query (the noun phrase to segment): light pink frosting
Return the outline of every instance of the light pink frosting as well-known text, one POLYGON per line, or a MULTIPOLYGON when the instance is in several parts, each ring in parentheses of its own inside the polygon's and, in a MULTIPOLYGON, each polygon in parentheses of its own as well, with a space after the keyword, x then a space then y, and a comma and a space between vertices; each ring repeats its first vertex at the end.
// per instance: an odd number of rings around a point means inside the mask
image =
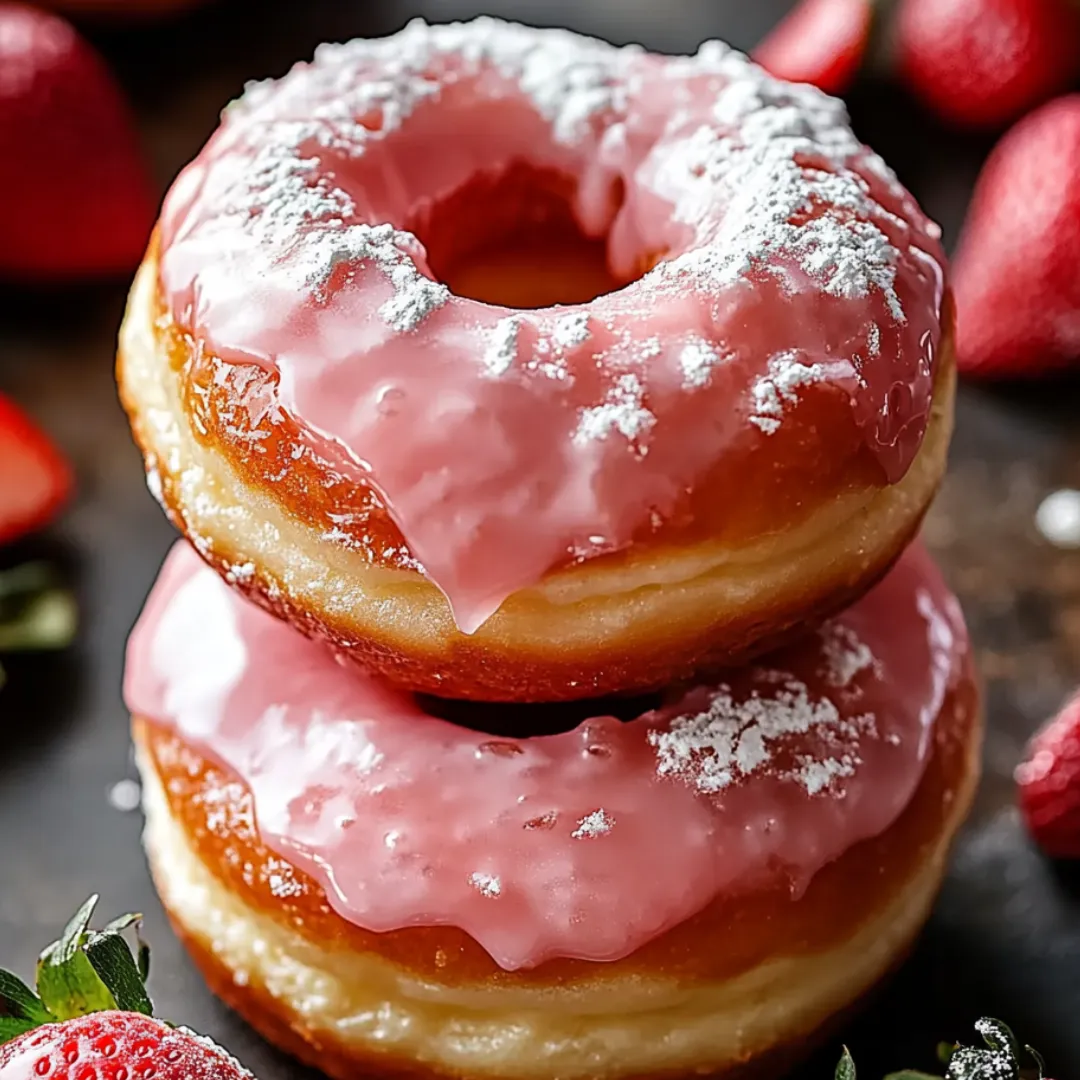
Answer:
POLYGON ((482 19, 446 27, 415 23, 389 39, 325 47, 279 82, 256 85, 226 111, 221 128, 169 192, 162 218, 161 283, 174 319, 229 362, 257 364, 279 374, 275 403, 309 432, 345 475, 374 484, 423 570, 446 593, 460 627, 470 633, 508 597, 565 561, 624 548, 644 529, 660 527, 725 454, 742 447, 773 455, 767 438, 821 394, 849 400, 853 424, 892 483, 906 473, 926 426, 943 292, 943 259, 937 233, 881 160, 852 136, 842 104, 809 87, 780 83, 720 42, 707 43, 694 57, 663 57, 571 35, 482 19), (421 240, 407 231, 426 209, 475 178, 522 162, 563 173, 578 184, 573 210, 587 235, 607 236, 609 264, 619 280, 629 280, 644 257, 665 256, 645 277, 587 304, 520 312, 455 296, 432 278, 421 240))
POLYGON ((207 756, 233 769, 251 790, 259 833, 268 847, 318 881, 342 917, 373 932, 418 925, 454 925, 470 933, 505 970, 529 967, 553 957, 617 960, 699 911, 720 894, 784 878, 797 896, 819 869, 858 841, 887 829, 910 800, 924 769, 934 722, 969 646, 959 607, 922 549, 912 549, 877 589, 803 643, 684 695, 628 723, 600 715, 563 734, 524 739, 494 738, 430 716, 416 699, 381 684, 237 596, 184 544, 173 549, 129 645, 125 693, 131 711, 174 730, 207 756))

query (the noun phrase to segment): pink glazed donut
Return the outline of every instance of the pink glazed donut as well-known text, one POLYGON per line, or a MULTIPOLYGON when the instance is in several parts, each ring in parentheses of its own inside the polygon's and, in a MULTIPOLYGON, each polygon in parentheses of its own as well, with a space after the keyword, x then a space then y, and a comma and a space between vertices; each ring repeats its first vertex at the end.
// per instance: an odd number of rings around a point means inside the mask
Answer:
POLYGON ((644 690, 757 653, 856 599, 884 573, 914 534, 944 469, 954 399, 951 321, 939 234, 881 160, 853 137, 842 104, 809 87, 780 83, 724 44, 709 42, 693 57, 664 57, 567 34, 481 19, 464 25, 412 24, 392 38, 324 47, 280 81, 255 85, 225 111, 220 129, 174 184, 132 295, 121 338, 119 381, 154 491, 205 559, 269 609, 407 688, 462 699, 537 701, 644 690))
POLYGON ((519 1080, 775 1075, 898 962, 927 915, 977 778, 981 724, 967 638, 958 606, 924 552, 916 546, 858 604, 768 660, 669 691, 657 702, 614 705, 565 703, 538 716, 535 706, 455 702, 453 711, 389 687, 243 599, 181 543, 169 558, 130 642, 125 686, 144 783, 147 849, 162 902, 214 989, 273 1041, 332 1076, 439 1076, 519 1080))

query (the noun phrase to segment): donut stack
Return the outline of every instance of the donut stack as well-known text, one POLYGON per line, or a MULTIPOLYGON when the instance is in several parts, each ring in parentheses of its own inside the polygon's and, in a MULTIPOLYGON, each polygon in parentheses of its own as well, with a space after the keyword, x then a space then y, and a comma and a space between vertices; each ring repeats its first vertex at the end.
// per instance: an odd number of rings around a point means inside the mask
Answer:
POLYGON ((189 542, 171 553, 129 645, 126 691, 145 788, 148 856, 164 905, 212 987, 272 1041, 340 1080, 361 1075, 567 1078, 779 1074, 900 960, 927 915, 976 779, 979 718, 963 616, 924 552, 910 544, 945 467, 954 385, 949 305, 938 233, 884 163, 852 136, 841 104, 809 88, 779 83, 720 42, 679 58, 484 19, 324 48, 280 81, 251 86, 170 192, 121 330, 119 381, 153 491, 189 542), (603 248, 615 288, 586 302, 520 309, 466 296, 447 268, 568 223, 603 248))

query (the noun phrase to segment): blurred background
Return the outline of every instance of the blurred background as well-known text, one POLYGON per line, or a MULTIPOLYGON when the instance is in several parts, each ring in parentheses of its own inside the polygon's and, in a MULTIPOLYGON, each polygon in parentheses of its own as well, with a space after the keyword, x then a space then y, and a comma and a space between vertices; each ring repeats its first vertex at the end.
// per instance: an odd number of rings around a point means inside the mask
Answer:
MULTIPOLYGON (((60 455, 35 447, 44 508, 0 550, 0 567, 45 567, 29 589, 0 586, 0 612, 36 643, 63 643, 71 629, 65 589, 72 592, 79 615, 72 645, 54 652, 18 651, 2 657, 8 681, 0 692, 0 961, 28 972, 39 947, 88 893, 100 890, 105 910, 145 909, 156 950, 154 985, 160 1012, 216 1037, 265 1080, 303 1075, 214 1003, 162 922, 138 846, 139 820, 120 685, 124 640, 174 534, 144 489, 141 463, 116 400, 111 367, 130 271, 118 246, 109 265, 30 266, 19 245, 43 252, 48 217, 34 201, 64 172, 86 187, 98 156, 93 130, 79 121, 75 162, 42 161, 24 130, 55 122, 45 110, 32 125, 17 110, 17 52, 0 3, 0 393, 39 425, 60 455), (51 526, 37 528, 68 494, 74 492, 51 526)), ((932 1069, 937 1041, 968 1036, 977 1015, 999 1015, 1045 1053, 1055 1077, 1080 1075, 1080 873, 1042 858, 1028 840, 1015 807, 1013 772, 1029 736, 1080 680, 1080 382, 1068 373, 1068 358, 1052 357, 1052 375, 986 380, 977 359, 961 390, 950 474, 925 532, 967 610, 986 683, 990 723, 983 788, 934 919, 908 967, 848 1035, 863 1076, 909 1065, 932 1069)), ((214 130, 220 109, 251 79, 282 74, 322 41, 391 33, 417 15, 439 22, 484 13, 570 29, 668 52, 686 52, 713 36, 753 50, 795 5, 787 0, 439 0, 228 0, 156 4, 151 0, 73 0, 65 10, 128 104, 138 144, 116 155, 141 156, 148 172, 129 181, 153 203, 214 130)), ((887 159, 955 247, 976 180, 989 152, 1016 116, 1076 82, 1077 66, 1056 85, 1021 91, 997 116, 965 117, 896 73, 889 27, 850 28, 851 3, 831 1, 797 31, 786 58, 778 47, 774 62, 817 64, 847 100, 857 132, 887 159)), ((22 435, 6 448, 0 407, 0 540, 4 536, 5 485, 14 486, 16 453, 29 454, 22 435)), ((831 1049, 798 1075, 831 1077, 836 1054, 831 1049)), ((1065 158, 1062 185, 1080 169, 1080 157, 1065 158)))

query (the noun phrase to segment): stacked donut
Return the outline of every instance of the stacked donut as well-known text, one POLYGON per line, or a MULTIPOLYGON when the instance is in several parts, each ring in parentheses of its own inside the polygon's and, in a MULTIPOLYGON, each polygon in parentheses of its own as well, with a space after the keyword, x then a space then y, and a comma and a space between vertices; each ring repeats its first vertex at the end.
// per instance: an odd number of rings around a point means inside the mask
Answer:
POLYGON ((882 161, 853 138, 841 105, 810 88, 782 84, 715 41, 691 57, 661 57, 570 35, 481 20, 323 48, 279 82, 251 86, 173 188, 133 291, 121 336, 119 382, 154 492, 189 542, 171 553, 129 645, 126 691, 145 785, 148 856, 163 903, 213 988, 271 1040, 339 1079, 366 1074, 552 1078, 775 1074, 833 1025, 901 958, 926 916, 976 779, 980 720, 959 606, 914 538, 944 468, 953 404, 952 328, 938 233, 882 161), (572 243, 575 253, 554 276, 535 252, 572 243))

